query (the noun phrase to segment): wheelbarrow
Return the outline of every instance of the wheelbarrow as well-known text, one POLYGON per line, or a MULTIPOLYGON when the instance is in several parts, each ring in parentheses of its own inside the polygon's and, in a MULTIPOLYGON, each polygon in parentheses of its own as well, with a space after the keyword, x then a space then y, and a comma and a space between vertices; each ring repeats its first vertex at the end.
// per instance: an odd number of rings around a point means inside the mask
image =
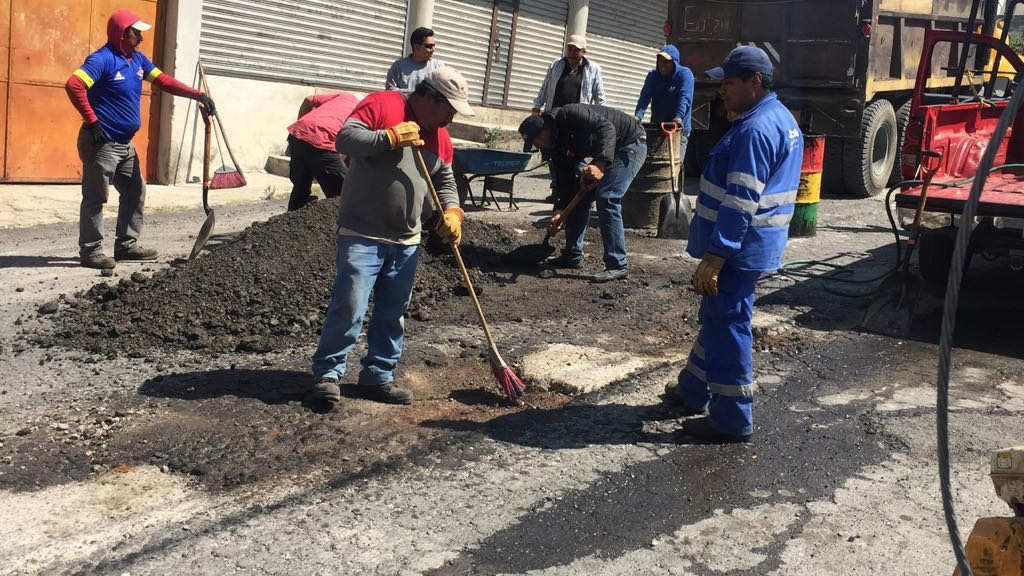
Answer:
POLYGON ((527 170, 527 166, 533 155, 529 153, 483 148, 456 148, 453 154, 453 168, 459 192, 460 204, 464 204, 467 198, 476 207, 492 200, 496 208, 503 211, 494 192, 509 193, 508 210, 519 209, 513 194, 514 178, 520 173, 533 171, 548 163, 545 162, 527 170), (480 177, 484 178, 483 189, 479 202, 472 192, 471 183, 480 177))

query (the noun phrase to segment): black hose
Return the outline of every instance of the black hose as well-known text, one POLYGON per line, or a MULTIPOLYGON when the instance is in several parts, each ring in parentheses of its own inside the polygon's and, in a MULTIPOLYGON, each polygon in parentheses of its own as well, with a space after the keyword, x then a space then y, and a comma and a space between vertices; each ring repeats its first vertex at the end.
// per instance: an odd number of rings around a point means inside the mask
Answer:
POLYGON ((978 175, 972 184, 970 194, 964 206, 954 248, 943 310, 942 325, 940 337, 937 382, 937 440, 938 464, 943 507, 950 538, 961 576, 973 576, 963 546, 955 515, 950 482, 948 411, 950 367, 955 323, 968 246, 981 193, 991 169, 1000 143, 1024 102, 1024 89, 1018 89, 1014 93, 992 134, 977 170, 978 175))

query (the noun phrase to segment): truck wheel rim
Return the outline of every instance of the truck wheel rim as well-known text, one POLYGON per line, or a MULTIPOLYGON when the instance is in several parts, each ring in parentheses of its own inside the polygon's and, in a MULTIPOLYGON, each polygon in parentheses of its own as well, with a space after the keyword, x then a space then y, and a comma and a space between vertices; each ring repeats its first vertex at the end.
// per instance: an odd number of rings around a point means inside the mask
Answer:
POLYGON ((872 151, 871 171, 876 178, 887 178, 892 166, 888 161, 891 154, 890 143, 892 136, 892 128, 887 124, 883 124, 879 128, 875 136, 872 151))

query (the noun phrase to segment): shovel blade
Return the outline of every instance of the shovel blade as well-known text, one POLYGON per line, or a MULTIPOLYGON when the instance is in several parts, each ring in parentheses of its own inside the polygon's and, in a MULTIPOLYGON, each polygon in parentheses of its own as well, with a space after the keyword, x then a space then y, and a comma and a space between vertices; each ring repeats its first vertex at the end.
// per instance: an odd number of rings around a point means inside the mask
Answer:
POLYGON ((689 198, 679 192, 665 194, 662 198, 659 207, 658 238, 687 239, 690 228, 690 222, 691 206, 689 198))
POLYGON ((215 225, 215 212, 211 209, 208 213, 205 220, 198 233, 193 247, 188 260, 190 262, 194 260, 198 255, 211 236, 215 225))
POLYGON ((914 318, 916 302, 920 293, 920 281, 914 274, 900 272, 883 282, 870 305, 861 323, 861 327, 870 332, 900 338, 905 338, 910 335, 914 318))

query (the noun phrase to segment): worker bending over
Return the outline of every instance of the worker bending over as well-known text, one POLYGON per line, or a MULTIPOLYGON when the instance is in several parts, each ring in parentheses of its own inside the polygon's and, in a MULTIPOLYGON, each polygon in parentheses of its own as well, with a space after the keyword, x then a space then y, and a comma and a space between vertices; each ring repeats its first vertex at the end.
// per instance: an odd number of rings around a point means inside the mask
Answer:
POLYGON ((739 116, 711 152, 702 172, 695 216, 691 224, 687 252, 701 260, 692 280, 697 292, 703 296, 700 309, 701 328, 676 387, 667 389, 669 399, 679 400, 687 411, 696 415, 708 410, 708 417, 684 421, 682 435, 718 442, 748 441, 753 433, 752 311, 756 280, 760 274, 777 270, 786 244, 799 183, 803 144, 802 134, 790 112, 778 100, 772 89, 772 65, 766 53, 760 48, 745 46, 734 49, 721 66, 706 72, 710 78, 721 82, 719 92, 727 111, 739 116))
POLYGON ((403 351, 404 315, 412 295, 424 212, 433 212, 428 187, 413 151, 420 149, 445 210, 435 229, 443 241, 459 243, 463 216, 451 166, 453 147, 446 127, 457 113, 472 116, 466 80, 451 67, 442 67, 426 75, 411 95, 391 90, 369 94, 354 110, 336 137, 336 150, 350 158, 349 172, 341 192, 338 225, 336 276, 318 347, 313 357, 312 370, 316 382, 310 399, 332 403, 341 402, 339 381, 346 371, 348 354, 357 342, 372 292, 374 308, 367 330, 367 353, 358 378, 359 390, 368 398, 386 403, 409 404, 413 399, 412 392, 394 385, 394 371, 403 351))
POLYGON ((297 121, 288 127, 288 149, 290 154, 289 177, 293 187, 288 204, 289 211, 301 208, 312 200, 312 184, 315 179, 320 185, 326 198, 333 198, 340 194, 348 169, 341 156, 336 150, 336 138, 339 130, 359 101, 350 91, 307 96, 303 101, 299 109, 297 121))
POLYGON ((533 116, 520 123, 519 131, 525 142, 524 151, 529 152, 535 147, 551 160, 556 194, 555 209, 549 228, 553 232, 566 227, 566 246, 561 255, 548 263, 553 267, 575 269, 583 266, 584 234, 590 219, 590 207, 596 200, 606 268, 592 279, 598 283, 627 278, 628 264, 622 214, 621 201, 646 158, 647 150, 644 130, 631 116, 618 110, 600 105, 572 104, 533 116), (584 200, 563 220, 562 211, 579 191, 584 200))

